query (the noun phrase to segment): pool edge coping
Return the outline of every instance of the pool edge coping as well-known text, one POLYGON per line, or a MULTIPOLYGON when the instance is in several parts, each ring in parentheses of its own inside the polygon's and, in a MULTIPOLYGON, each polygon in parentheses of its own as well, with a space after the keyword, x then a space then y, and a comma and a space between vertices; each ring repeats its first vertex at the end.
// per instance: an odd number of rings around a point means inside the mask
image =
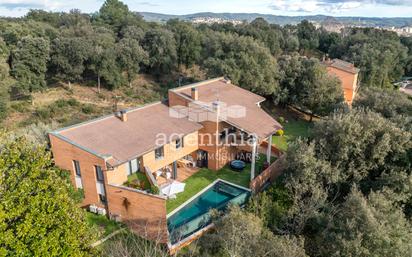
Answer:
POLYGON ((192 201, 197 197, 206 191, 220 181, 226 183, 235 187, 240 188, 247 191, 252 192, 251 189, 236 184, 222 179, 218 178, 210 184, 194 195, 183 203, 178 207, 168 214, 166 215, 166 219, 173 215, 184 207, 192 201))

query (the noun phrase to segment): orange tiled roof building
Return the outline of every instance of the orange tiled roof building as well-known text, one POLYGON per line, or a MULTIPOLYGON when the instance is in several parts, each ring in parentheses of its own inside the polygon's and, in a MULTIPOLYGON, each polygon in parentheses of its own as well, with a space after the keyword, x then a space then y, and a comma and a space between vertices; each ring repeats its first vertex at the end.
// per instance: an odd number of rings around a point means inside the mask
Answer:
POLYGON ((338 77, 342 83, 342 87, 344 91, 344 98, 346 103, 351 106, 354 99, 356 95, 358 88, 358 79, 359 69, 354 66, 354 64, 338 59, 328 59, 323 61, 323 64, 326 65, 329 74, 332 74, 338 77))

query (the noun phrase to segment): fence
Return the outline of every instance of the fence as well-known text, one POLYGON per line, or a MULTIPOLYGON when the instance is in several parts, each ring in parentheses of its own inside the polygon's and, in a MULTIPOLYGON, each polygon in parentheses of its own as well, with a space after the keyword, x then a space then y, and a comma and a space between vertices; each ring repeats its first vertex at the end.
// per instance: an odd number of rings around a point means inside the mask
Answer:
POLYGON ((273 163, 259 175, 253 179, 250 183, 250 188, 253 193, 256 193, 262 191, 265 187, 268 184, 274 181, 282 172, 284 168, 284 164, 285 154, 281 156, 273 163))

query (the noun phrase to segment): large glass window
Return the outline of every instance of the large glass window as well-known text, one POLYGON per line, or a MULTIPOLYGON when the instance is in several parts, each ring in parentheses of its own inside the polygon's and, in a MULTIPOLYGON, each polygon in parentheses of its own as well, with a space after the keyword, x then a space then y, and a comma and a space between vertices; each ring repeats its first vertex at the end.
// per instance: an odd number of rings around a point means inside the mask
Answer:
POLYGON ((164 147, 162 146, 156 149, 155 150, 155 158, 156 160, 161 159, 164 157, 164 147))
POLYGON ((95 166, 96 176, 97 181, 100 182, 104 182, 103 172, 100 166, 95 166))
POLYGON ((73 160, 73 163, 75 171, 76 176, 81 177, 81 173, 79 161, 75 160, 73 160))

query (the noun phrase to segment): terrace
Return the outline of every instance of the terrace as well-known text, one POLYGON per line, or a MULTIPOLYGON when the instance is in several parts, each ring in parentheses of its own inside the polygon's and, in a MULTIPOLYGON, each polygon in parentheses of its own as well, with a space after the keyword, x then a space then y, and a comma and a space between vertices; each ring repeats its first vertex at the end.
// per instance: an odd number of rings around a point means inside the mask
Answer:
MULTIPOLYGON (((167 199, 166 205, 167 213, 171 212, 218 179, 221 179, 238 185, 244 187, 249 188, 251 167, 251 163, 247 163, 245 168, 242 172, 233 171, 228 164, 218 171, 214 171, 206 168, 202 168, 189 177, 181 181, 186 184, 184 192, 177 194, 175 199, 167 199)), ((266 161, 266 157, 264 154, 260 154, 256 161, 256 177, 261 172, 265 161, 266 161)), ((272 156, 271 163, 277 158, 272 156)))

